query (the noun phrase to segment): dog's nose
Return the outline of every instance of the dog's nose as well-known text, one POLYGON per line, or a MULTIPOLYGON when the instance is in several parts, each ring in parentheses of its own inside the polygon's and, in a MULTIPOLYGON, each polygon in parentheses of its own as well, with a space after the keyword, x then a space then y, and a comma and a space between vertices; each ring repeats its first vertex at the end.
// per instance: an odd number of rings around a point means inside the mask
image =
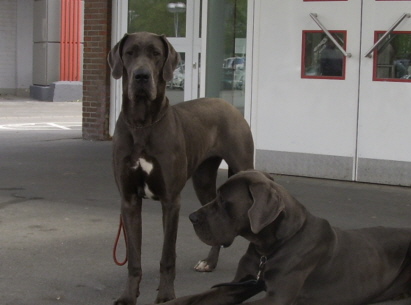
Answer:
POLYGON ((193 224, 197 224, 199 222, 199 218, 197 213, 193 212, 195 213, 190 214, 189 217, 189 218, 192 223, 193 224))
POLYGON ((134 79, 138 82, 143 83, 147 83, 150 77, 150 72, 145 69, 139 69, 134 72, 134 79))

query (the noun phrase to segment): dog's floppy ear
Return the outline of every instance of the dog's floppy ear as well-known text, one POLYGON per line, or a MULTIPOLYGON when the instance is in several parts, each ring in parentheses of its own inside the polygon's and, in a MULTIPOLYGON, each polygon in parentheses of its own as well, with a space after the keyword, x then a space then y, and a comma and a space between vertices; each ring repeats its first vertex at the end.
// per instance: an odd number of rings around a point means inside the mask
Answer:
POLYGON ((163 68, 163 79, 166 81, 171 81, 173 78, 173 73, 177 66, 180 60, 180 57, 173 47, 169 42, 164 35, 159 36, 163 41, 166 47, 166 49, 167 53, 165 62, 163 68))
POLYGON ((268 225, 274 221, 285 208, 285 206, 278 193, 269 183, 257 183, 249 185, 249 189, 253 199, 253 203, 252 207, 248 210, 248 216, 250 221, 251 229, 254 234, 257 234, 268 225))
POLYGON ((128 36, 126 33, 123 37, 110 51, 107 58, 109 65, 110 66, 113 78, 118 79, 122 77, 123 71, 123 65, 122 56, 121 58, 122 47, 128 36))

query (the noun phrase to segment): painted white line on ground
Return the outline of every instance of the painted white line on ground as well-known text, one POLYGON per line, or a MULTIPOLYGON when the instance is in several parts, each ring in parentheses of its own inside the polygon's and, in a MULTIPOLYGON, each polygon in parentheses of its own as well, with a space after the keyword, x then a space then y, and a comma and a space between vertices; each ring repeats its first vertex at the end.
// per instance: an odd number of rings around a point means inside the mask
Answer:
POLYGON ((63 129, 66 130, 70 130, 70 128, 64 126, 54 123, 48 123, 48 125, 53 126, 57 128, 63 129))
POLYGON ((26 123, 8 124, 0 125, 0 130, 6 130, 29 131, 40 131, 45 130, 43 131, 60 130, 78 130, 81 128, 82 124, 81 122, 42 122, 40 123, 26 123))

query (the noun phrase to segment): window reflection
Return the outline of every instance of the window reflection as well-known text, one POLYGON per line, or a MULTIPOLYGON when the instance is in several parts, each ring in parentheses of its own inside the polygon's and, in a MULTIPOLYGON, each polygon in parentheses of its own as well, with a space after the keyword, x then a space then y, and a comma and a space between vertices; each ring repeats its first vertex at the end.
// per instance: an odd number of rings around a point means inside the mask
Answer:
POLYGON ((171 105, 175 105, 176 104, 184 101, 184 97, 185 75, 185 53, 181 52, 179 53, 180 57, 180 61, 176 69, 174 70, 173 75, 173 79, 167 83, 166 92, 166 94, 168 98, 171 105))
MULTIPOLYGON (((376 64, 375 71, 375 76, 376 80, 388 80, 411 81, 411 32, 393 32, 392 34, 387 36, 386 40, 382 44, 377 50, 374 62, 376 64)), ((376 41, 379 40, 384 33, 376 33, 376 41)))
POLYGON ((222 90, 242 90, 244 86, 245 72, 245 57, 230 57, 223 60, 223 69, 222 90))
POLYGON ((165 35, 168 37, 186 37, 186 12, 185 8, 186 4, 186 0, 177 0, 175 1, 165 0, 147 1, 143 0, 129 0, 128 25, 128 32, 146 31, 165 35))
POLYGON ((208 0, 207 54, 206 79, 206 96, 211 97, 220 97, 226 100, 243 112, 244 108, 245 98, 244 94, 245 84, 246 43, 247 21, 247 0, 208 0))
MULTIPOLYGON (((302 77, 307 78, 331 78, 344 79, 345 57, 335 44, 322 31, 303 31, 303 58, 302 77)), ((345 49, 345 32, 340 32, 332 31, 333 38, 345 49)))

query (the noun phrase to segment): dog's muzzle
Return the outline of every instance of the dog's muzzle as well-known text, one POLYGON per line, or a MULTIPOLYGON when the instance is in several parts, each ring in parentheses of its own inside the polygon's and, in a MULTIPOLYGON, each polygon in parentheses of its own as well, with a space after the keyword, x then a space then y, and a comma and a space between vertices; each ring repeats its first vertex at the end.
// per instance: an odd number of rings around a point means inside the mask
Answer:
POLYGON ((142 97, 147 99, 151 101, 156 97, 156 93, 155 86, 153 79, 153 74, 149 69, 145 68, 138 68, 132 72, 132 75, 129 84, 129 95, 132 100, 134 96, 135 97, 142 97))
POLYGON ((211 232, 210 232, 208 224, 204 221, 204 215, 201 215, 203 214, 196 212, 194 212, 189 215, 189 219, 194 227, 195 231, 198 236, 204 243, 209 244, 211 241, 211 232))
POLYGON ((202 213, 197 211, 189 215, 189 218, 194 228, 197 235, 202 241, 208 245, 213 246, 219 246, 225 248, 229 247, 232 243, 232 240, 219 239, 218 236, 214 235, 211 228, 210 229, 210 224, 208 220, 207 221, 207 216, 202 213))
POLYGON ((143 85, 148 83, 151 77, 151 73, 146 69, 139 69, 135 71, 134 71, 133 75, 134 79, 135 82, 140 85, 143 85))
POLYGON ((189 218, 193 225, 195 225, 199 224, 200 220, 200 218, 198 214, 199 213, 193 212, 195 213, 191 213, 189 216, 189 218))

